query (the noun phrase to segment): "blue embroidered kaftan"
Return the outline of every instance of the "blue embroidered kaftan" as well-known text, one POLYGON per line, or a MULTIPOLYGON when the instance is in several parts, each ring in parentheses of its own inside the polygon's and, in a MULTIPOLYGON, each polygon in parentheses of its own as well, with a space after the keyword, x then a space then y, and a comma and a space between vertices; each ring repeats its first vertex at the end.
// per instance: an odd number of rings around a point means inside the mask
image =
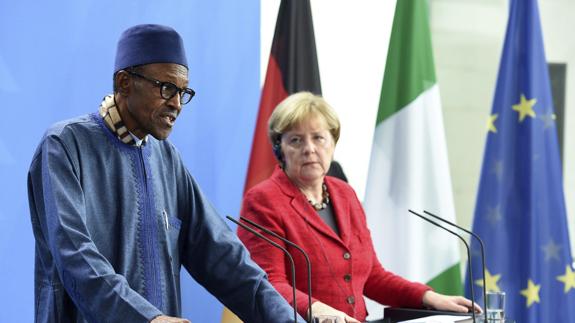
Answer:
POLYGON ((202 193, 184 165, 177 151, 169 141, 159 141, 150 136, 145 144, 140 147, 124 144, 108 129, 97 113, 56 124, 47 131, 34 156, 29 170, 28 185, 31 216, 36 243, 35 278, 35 322, 148 322, 157 315, 181 316, 180 283, 180 269, 182 264, 195 279, 246 322, 287 322, 293 320, 293 310, 270 285, 263 271, 252 262, 244 248, 202 193))

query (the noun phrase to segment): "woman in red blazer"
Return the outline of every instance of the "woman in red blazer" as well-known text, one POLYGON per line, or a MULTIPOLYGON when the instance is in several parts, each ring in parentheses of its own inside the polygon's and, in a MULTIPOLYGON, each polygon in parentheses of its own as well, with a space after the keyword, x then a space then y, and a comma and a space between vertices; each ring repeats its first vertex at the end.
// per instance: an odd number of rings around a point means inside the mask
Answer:
MULTIPOLYGON (((271 177, 249 190, 244 197, 241 215, 258 223, 302 247, 309 255, 312 266, 312 315, 332 315, 349 322, 364 321, 367 315, 363 295, 386 305, 418 308, 425 307, 462 312, 467 312, 472 303, 463 297, 442 295, 434 292, 427 285, 411 282, 384 269, 376 257, 363 209, 353 189, 346 183, 333 177, 326 176, 339 135, 340 125, 336 114, 323 98, 307 92, 300 92, 290 96, 280 103, 270 117, 268 135, 280 165, 276 168, 271 177)), ((250 251, 252 257, 268 274, 270 282, 293 305, 290 265, 282 251, 240 228, 237 234, 250 251)), ((299 252, 278 240, 276 242, 288 249, 296 262, 297 310, 304 318, 308 313, 307 274, 305 260, 299 252)))

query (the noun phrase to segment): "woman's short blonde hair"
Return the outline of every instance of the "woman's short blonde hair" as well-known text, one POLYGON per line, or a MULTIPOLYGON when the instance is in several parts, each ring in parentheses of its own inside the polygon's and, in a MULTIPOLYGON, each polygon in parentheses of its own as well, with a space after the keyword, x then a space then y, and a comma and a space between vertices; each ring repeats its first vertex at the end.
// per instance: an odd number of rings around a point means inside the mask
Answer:
POLYGON ((327 126, 328 130, 334 139, 334 143, 337 143, 340 135, 340 124, 338 116, 333 109, 322 97, 309 92, 299 92, 289 96, 279 103, 270 116, 268 123, 268 137, 272 145, 277 145, 281 140, 282 134, 290 130, 290 129, 303 121, 315 116, 322 118, 327 126))

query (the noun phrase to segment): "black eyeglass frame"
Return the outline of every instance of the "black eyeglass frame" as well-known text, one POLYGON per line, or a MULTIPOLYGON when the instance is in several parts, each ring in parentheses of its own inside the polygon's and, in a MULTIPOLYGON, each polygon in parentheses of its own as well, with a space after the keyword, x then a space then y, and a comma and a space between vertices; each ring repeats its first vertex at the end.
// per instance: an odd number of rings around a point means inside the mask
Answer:
POLYGON ((173 83, 169 82, 165 82, 145 76, 139 73, 135 72, 131 70, 125 70, 128 74, 139 77, 152 83, 160 89, 160 94, 163 99, 168 100, 172 99, 178 93, 180 97, 180 104, 184 105, 190 102, 195 95, 195 91, 190 88, 180 88, 173 83), (186 100, 184 100, 186 93, 190 97, 186 100), (171 96, 167 94, 172 93, 171 96))

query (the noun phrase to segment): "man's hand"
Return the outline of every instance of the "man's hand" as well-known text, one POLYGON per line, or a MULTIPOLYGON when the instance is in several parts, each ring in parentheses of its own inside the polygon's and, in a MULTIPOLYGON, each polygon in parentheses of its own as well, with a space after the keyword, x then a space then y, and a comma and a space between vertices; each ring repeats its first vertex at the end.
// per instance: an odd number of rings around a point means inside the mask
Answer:
MULTIPOLYGON (((431 291, 426 291, 423 297, 423 305, 437 310, 460 312, 464 313, 467 312, 471 312, 472 302, 469 300, 461 296, 450 296, 444 295, 431 291)), ((481 307, 477 304, 475 304, 475 313, 481 313, 482 311, 481 307)))
MULTIPOLYGON (((337 318, 337 323, 359 323, 361 322, 349 316, 345 313, 335 309, 321 302, 317 301, 312 304, 312 313, 314 317, 320 316, 322 315, 333 316, 337 318)), ((309 312, 308 315, 309 317, 309 312)))
POLYGON ((189 320, 181 318, 173 317, 162 315, 160 315, 153 319, 150 323, 191 323, 189 320))

